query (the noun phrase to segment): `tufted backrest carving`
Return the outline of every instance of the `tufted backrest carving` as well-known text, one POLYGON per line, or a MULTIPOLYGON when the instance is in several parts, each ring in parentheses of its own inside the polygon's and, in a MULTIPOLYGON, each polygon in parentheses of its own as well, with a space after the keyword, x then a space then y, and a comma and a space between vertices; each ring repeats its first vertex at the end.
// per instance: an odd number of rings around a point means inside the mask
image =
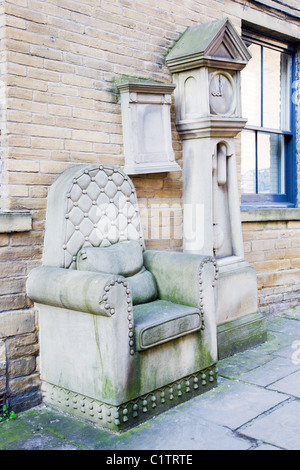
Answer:
POLYGON ((74 269, 76 255, 83 246, 106 246, 122 240, 139 240, 144 248, 144 244, 135 189, 129 177, 121 170, 115 167, 107 165, 79 165, 68 169, 60 175, 50 189, 48 199, 43 265, 47 265, 74 269))

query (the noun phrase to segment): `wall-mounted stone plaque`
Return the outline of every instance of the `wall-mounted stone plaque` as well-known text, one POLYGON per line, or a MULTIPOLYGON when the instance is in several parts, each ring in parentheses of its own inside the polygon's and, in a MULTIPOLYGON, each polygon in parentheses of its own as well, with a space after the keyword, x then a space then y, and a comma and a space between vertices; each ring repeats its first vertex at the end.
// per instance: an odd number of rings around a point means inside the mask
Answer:
POLYGON ((164 172, 175 171, 181 170, 180 166, 175 162, 175 158, 172 143, 170 109, 172 101, 172 95, 175 85, 152 82, 133 82, 129 81, 118 85, 120 93, 121 101, 125 162, 124 171, 128 174, 138 174, 164 172))

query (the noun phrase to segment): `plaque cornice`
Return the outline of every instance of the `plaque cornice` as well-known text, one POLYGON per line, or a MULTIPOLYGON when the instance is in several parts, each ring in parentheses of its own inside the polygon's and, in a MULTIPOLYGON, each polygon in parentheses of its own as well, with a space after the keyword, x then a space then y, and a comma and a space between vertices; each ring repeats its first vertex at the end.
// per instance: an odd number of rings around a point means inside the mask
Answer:
POLYGON ((128 92, 145 93, 149 94, 153 93, 158 94, 171 94, 177 85, 173 84, 161 83, 151 82, 128 81, 128 82, 121 83, 117 85, 120 93, 128 92))

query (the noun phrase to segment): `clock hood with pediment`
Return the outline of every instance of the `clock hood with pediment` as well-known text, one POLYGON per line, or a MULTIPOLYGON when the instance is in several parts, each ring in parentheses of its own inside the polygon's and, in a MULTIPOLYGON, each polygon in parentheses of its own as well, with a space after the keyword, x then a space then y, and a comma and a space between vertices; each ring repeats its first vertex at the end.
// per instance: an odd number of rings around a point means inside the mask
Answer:
POLYGON ((242 70, 251 58, 251 55, 243 41, 233 25, 227 17, 222 19, 188 28, 177 41, 166 57, 166 62, 171 71, 175 72, 204 66, 216 68, 223 68, 233 70, 242 70))
POLYGON ((176 85, 174 93, 175 99, 176 125, 182 139, 186 139, 191 135, 208 136, 222 138, 236 136, 246 124, 247 120, 242 117, 241 94, 241 71, 251 58, 251 54, 235 28, 228 18, 218 20, 188 28, 177 41, 166 57, 166 62, 173 75, 173 80, 176 85))

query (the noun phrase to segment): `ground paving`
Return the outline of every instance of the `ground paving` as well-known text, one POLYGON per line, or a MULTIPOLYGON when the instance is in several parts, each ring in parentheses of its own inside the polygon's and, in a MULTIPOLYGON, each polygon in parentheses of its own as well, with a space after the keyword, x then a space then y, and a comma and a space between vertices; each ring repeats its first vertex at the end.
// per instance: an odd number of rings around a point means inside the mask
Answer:
POLYGON ((59 450, 154 451, 163 451, 184 452, 198 450, 300 450, 300 307, 271 317, 267 322, 268 338, 267 342, 223 360, 218 363, 219 375, 218 386, 206 393, 176 407, 122 434, 117 434, 98 428, 93 425, 68 416, 43 405, 21 413, 14 419, 0 424, 0 450, 59 450))

